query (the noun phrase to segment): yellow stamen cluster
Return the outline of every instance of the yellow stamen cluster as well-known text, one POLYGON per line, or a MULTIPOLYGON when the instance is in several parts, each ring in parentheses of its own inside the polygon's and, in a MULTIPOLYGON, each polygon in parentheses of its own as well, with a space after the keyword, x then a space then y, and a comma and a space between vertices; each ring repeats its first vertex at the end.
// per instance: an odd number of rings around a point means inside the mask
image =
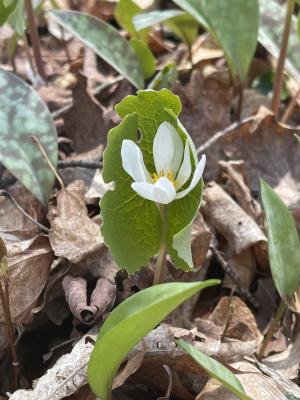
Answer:
POLYGON ((153 184, 157 182, 159 178, 164 177, 165 177, 170 180, 173 185, 175 186, 175 179, 174 175, 172 171, 169 171, 166 175, 164 171, 165 170, 163 170, 158 173, 159 174, 155 173, 151 174, 153 184))

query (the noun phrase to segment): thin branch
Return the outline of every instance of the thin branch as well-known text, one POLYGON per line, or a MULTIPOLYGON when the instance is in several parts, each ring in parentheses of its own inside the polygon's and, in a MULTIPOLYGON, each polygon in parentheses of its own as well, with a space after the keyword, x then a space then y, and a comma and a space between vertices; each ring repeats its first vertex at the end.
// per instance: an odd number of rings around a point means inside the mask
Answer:
POLYGON ((62 190, 63 188, 64 190, 65 186, 55 167, 54 167, 45 150, 43 146, 37 137, 33 135, 31 138, 35 143, 39 149, 43 156, 47 162, 50 168, 53 172, 57 179, 61 187, 62 190))
POLYGON ((258 308, 259 306, 256 300, 252 294, 250 293, 248 289, 244 288, 241 284, 240 279, 237 274, 231 267, 229 263, 225 260, 221 254, 216 248, 212 246, 211 249, 213 253, 219 262, 223 269, 225 273, 227 273, 233 282, 241 296, 245 298, 254 308, 258 308))
POLYGON ((300 92, 300 88, 295 95, 290 101, 286 109, 280 122, 285 123, 286 123, 294 109, 297 104, 298 98, 299 100, 300 92))
POLYGON ((78 160, 62 160, 58 161, 58 168, 61 169, 72 167, 77 167, 91 169, 100 169, 103 167, 103 163, 100 161, 79 160, 78 160))
POLYGON ((49 233, 49 229, 43 225, 41 224, 32 217, 22 208, 11 194, 5 190, 0 190, 0 195, 4 196, 9 199, 18 210, 27 218, 33 223, 39 227, 42 230, 48 233, 49 233))

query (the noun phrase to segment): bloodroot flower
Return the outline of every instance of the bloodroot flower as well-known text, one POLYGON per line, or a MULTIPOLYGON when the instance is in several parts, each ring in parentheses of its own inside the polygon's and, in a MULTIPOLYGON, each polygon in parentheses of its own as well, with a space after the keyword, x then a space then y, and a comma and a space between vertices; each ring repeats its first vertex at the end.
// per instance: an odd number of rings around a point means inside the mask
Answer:
POLYGON ((181 199, 191 192, 198 183, 202 176, 206 160, 206 155, 202 156, 196 167, 191 181, 188 187, 183 190, 179 191, 189 179, 192 172, 192 167, 190 157, 190 146, 187 139, 184 147, 181 139, 176 129, 169 122, 163 122, 158 129, 153 142, 153 156, 156 172, 150 174, 146 168, 141 150, 132 140, 123 140, 121 150, 122 164, 125 171, 132 177, 134 181, 131 185, 132 189, 142 197, 148 200, 154 201, 159 204, 169 204, 174 200, 181 199))

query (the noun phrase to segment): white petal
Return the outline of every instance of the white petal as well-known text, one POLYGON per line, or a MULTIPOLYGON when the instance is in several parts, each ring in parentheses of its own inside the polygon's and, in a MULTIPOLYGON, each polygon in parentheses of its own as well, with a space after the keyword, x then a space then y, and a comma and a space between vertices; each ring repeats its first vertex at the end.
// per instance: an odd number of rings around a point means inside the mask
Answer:
POLYGON ((156 169, 158 175, 162 170, 166 174, 172 170, 174 176, 177 172, 181 163, 183 154, 183 145, 180 137, 177 131, 172 125, 167 122, 163 122, 159 127, 155 136, 153 143, 153 156, 156 169))
POLYGON ((179 199, 185 197, 188 193, 194 189, 194 188, 198 183, 202 176, 204 169, 206 161, 206 157, 207 156, 203 155, 200 160, 194 172, 194 174, 191 182, 188 188, 178 193, 177 192, 176 199, 179 199))
POLYGON ((167 204, 174 200, 176 196, 176 192, 174 187, 172 183, 166 178, 162 177, 154 184, 143 182, 135 182, 131 185, 134 191, 144 198, 148 200, 154 201, 161 204, 167 204))
POLYGON ((151 181, 151 178, 145 166, 143 159, 143 155, 140 149, 133 141, 129 140, 123 140, 122 144, 121 151, 122 164, 125 171, 137 182, 151 181))
POLYGON ((190 147, 187 139, 186 141, 184 153, 184 157, 183 161, 176 178, 176 188, 177 190, 181 188, 188 180, 191 174, 192 169, 191 165, 190 156, 190 147))

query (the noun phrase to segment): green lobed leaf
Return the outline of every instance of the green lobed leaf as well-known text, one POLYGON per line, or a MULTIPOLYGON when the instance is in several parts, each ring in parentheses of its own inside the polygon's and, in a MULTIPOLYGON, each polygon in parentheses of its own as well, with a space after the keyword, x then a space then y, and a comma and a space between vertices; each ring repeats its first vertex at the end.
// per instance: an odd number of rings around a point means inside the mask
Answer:
POLYGON ((134 51, 143 71, 144 78, 147 79, 151 77, 154 74, 155 70, 155 58, 152 53, 148 46, 144 41, 133 38, 130 40, 130 44, 134 51))
POLYGON ((32 135, 36 136, 43 146, 54 167, 57 165, 57 134, 55 126, 50 113, 45 103, 34 90, 22 80, 9 72, 0 69, 0 160, 11 173, 46 206, 55 179, 54 175, 41 153, 31 139, 32 135))
POLYGON ((142 266, 147 264, 151 257, 158 252, 161 228, 161 221, 159 212, 154 202, 149 202, 136 194, 131 188, 131 177, 123 170, 121 159, 121 147, 123 139, 129 139, 137 142, 137 135, 138 123, 137 114, 132 113, 124 118, 120 125, 110 130, 108 134, 108 143, 103 155, 103 178, 106 183, 115 181, 115 190, 106 192, 100 203, 102 222, 101 231, 105 242, 119 267, 124 268, 130 273, 133 273, 142 266))
POLYGON ((268 247, 269 257, 272 275, 275 285, 281 297, 286 296, 292 296, 298 287, 300 280, 300 245, 297 231, 294 220, 289 210, 275 192, 265 181, 261 180, 261 194, 267 221, 268 241, 268 247))
POLYGON ((161 11, 154 11, 142 14, 137 14, 133 19, 134 26, 138 30, 146 28, 158 23, 163 23, 180 38, 187 43, 190 47, 197 35, 198 27, 198 23, 192 16, 185 12, 178 10, 163 10, 161 11))
POLYGON ((141 13, 143 9, 137 5, 134 1, 130 0, 119 0, 115 9, 114 14, 117 21, 122 28, 128 32, 131 37, 145 41, 147 41, 148 35, 150 30, 148 29, 137 30, 133 22, 134 16, 141 13))
POLYGON ((63 11, 53 10, 48 12, 56 19, 56 21, 84 42, 88 46, 92 48, 96 53, 113 67, 137 88, 144 88, 143 72, 134 51, 126 40, 120 34, 116 29, 103 21, 95 17, 75 11, 63 11))
MULTIPOLYGON (((260 13, 259 42, 278 60, 282 39, 286 10, 286 6, 281 5, 275 0, 260 0, 260 13)), ((285 70, 300 84, 300 59, 297 54, 300 54, 300 44, 297 29, 297 17, 293 15, 292 19, 287 52, 287 56, 285 62, 285 70)))
POLYGON ((256 48, 259 23, 259 9, 258 0, 201 0, 172 0, 192 15, 211 32, 223 49, 230 69, 233 75, 237 74, 242 82, 244 82, 256 48))
POLYGON ((116 308, 113 311, 105 321, 99 333, 95 347, 91 356, 88 368, 88 381, 93 391, 103 400, 107 400, 111 398, 111 391, 113 379, 120 365, 130 350, 152 329, 180 304, 199 291, 207 287, 216 285, 220 283, 218 280, 209 280, 204 282, 184 283, 169 283, 157 285, 146 289, 128 298, 116 308))
POLYGON ((148 86, 148 89, 157 90, 159 90, 165 88, 169 89, 173 86, 176 81, 178 76, 178 72, 175 64, 171 63, 165 66, 164 66, 162 70, 158 72, 148 86))
MULTIPOLYGON (((181 104, 179 98, 165 88, 158 92, 154 91, 138 91, 137 96, 128 96, 117 105, 116 109, 121 118, 131 113, 136 112, 138 117, 138 128, 142 135, 139 145, 143 153, 145 164, 150 173, 155 172, 152 150, 153 141, 157 130, 159 126, 163 121, 167 121, 176 128, 184 141, 188 139, 192 149, 193 144, 186 131, 181 128, 178 124, 177 116, 181 110, 181 104)), ((192 269, 190 246, 187 241, 187 225, 191 224, 199 208, 202 190, 202 181, 186 196, 180 200, 176 200, 168 205, 168 221, 167 244, 168 251, 177 267, 187 271, 192 269), (180 241, 181 235, 184 240, 180 241)), ((196 161, 197 155, 193 150, 194 160, 194 168, 196 161)), ((153 202, 145 200, 144 207, 148 207, 148 204, 153 202)), ((145 225, 145 220, 140 220, 141 227, 145 225)), ((146 246, 140 238, 140 246, 146 246)))
POLYGON ((213 358, 200 351, 195 348, 190 344, 181 339, 176 341, 176 344, 189 354, 207 373, 208 375, 217 380, 230 391, 236 395, 239 399, 244 400, 251 400, 251 398, 246 394, 242 385, 235 375, 227 368, 222 364, 213 358))

